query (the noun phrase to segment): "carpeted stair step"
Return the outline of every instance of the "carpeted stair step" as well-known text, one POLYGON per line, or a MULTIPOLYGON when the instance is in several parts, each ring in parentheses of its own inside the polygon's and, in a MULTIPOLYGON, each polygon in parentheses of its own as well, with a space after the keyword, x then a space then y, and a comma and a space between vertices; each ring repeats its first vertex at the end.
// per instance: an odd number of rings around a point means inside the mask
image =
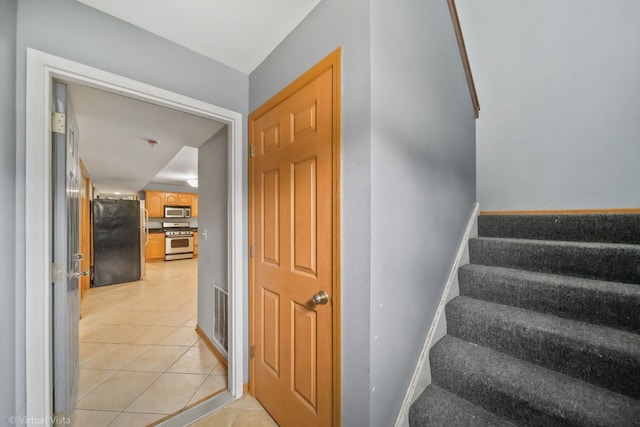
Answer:
POLYGON ((640 245, 604 243, 574 242, 531 240, 480 237, 469 239, 469 246, 470 263, 475 264, 503 267, 558 274, 609 281, 640 284, 640 245))
POLYGON ((450 335, 482 346, 491 348, 510 355, 635 398, 640 398, 640 335, 606 327, 566 319, 551 315, 466 297, 456 297, 446 305, 447 330, 450 335))
POLYGON ((433 384, 487 409, 520 425, 553 426, 600 426, 621 427, 640 426, 640 401, 513 357, 489 348, 476 345, 447 335, 431 348, 430 357, 433 384))
POLYGON ((541 240, 582 241, 636 244, 640 244, 640 214, 599 214, 577 215, 557 215, 479 215, 478 220, 478 232, 480 236, 489 237, 511 238, 541 240))
POLYGON ((636 285, 579 278, 552 274, 532 272, 514 269, 470 264, 461 267, 458 272, 460 295, 529 309, 558 316, 612 327, 640 334, 640 287, 636 285))
POLYGON ((471 426, 502 427, 516 427, 513 423, 490 412, 435 385, 429 385, 411 407, 409 414, 409 426, 414 427, 467 427, 471 426))

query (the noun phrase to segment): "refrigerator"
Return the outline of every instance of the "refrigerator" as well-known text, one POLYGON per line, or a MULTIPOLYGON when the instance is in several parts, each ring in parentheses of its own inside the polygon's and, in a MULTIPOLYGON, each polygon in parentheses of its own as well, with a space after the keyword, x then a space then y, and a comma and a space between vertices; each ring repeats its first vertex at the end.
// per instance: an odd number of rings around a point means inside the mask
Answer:
POLYGON ((144 208, 138 200, 122 200, 94 199, 92 203, 93 215, 93 231, 94 265, 92 287, 103 286, 139 280, 143 277, 144 265, 143 260, 146 230, 144 208))

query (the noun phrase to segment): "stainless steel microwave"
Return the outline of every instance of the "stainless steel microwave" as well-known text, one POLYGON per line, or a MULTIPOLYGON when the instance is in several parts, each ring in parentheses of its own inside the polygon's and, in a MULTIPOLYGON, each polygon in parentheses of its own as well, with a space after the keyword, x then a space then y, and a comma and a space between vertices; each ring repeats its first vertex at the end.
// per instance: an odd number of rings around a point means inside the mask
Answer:
POLYGON ((164 218, 191 218, 191 208, 182 206, 164 206, 164 218))

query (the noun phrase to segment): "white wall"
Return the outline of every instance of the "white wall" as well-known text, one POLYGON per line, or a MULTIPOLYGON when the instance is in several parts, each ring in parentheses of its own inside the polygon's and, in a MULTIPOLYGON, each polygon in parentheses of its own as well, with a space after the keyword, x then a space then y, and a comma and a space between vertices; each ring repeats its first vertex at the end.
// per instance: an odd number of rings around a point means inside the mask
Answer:
POLYGON ((640 166, 640 5, 638 0, 483 0, 456 0, 481 106, 480 118, 477 123, 477 191, 481 210, 582 209, 640 207, 640 166))

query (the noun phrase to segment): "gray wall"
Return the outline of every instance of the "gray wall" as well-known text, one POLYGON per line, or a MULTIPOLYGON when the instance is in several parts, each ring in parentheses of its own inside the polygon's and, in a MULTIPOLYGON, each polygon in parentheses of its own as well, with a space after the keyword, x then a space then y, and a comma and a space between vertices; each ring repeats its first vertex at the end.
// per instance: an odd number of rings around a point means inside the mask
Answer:
MULTIPOLYGON (((26 48, 30 47, 121 75, 246 114, 248 110, 248 77, 237 71, 73 0, 21 0, 18 5, 17 28, 17 93, 16 97, 17 117, 17 171, 15 181, 12 176, 2 184, 10 188, 17 188, 17 245, 18 257, 16 265, 16 333, 17 337, 16 362, 18 415, 24 414, 25 355, 24 328, 25 297, 24 290, 25 238, 24 208, 25 198, 24 184, 25 178, 25 90, 26 48)), ((11 7, 4 2, 2 7, 9 9, 7 14, 2 13, 2 32, 9 30, 14 20, 10 12, 11 7)), ((3 74, 6 62, 2 60, 3 74)), ((13 153, 13 147, 9 147, 9 154, 13 153)), ((12 170, 10 165, 6 170, 12 170)))
POLYGON ((640 207, 640 169, 637 164, 640 157, 640 48, 640 2, 633 0, 602 1, 598 0, 523 0, 519 1, 501 0, 457 0, 458 7, 482 108, 477 125, 478 168, 478 196, 481 210, 575 209, 640 207))
POLYGON ((209 338, 213 339, 213 321, 214 317, 213 294, 213 284, 228 291, 228 126, 225 126, 198 149, 199 207, 198 230, 199 234, 198 277, 198 325, 209 338), (206 231, 207 239, 202 235, 206 231))
POLYGON ((370 103, 369 0, 323 0, 305 19, 250 76, 250 109, 254 110, 335 49, 342 45, 342 299, 342 388, 343 426, 369 426, 369 291, 370 257, 369 239, 370 227, 370 103))
POLYGON ((475 203, 475 117, 447 3, 442 0, 401 0, 393 2, 373 0, 371 14, 372 111, 371 160, 371 426, 392 426, 399 410, 436 309, 467 220, 475 203))
POLYGON ((152 190, 168 192, 196 193, 198 192, 198 188, 188 186, 184 185, 171 184, 150 182, 142 190, 152 190))
MULTIPOLYGON (((0 178, 0 199, 10 203, 15 200, 15 118, 16 34, 16 18, 17 4, 16 0, 2 0, 0 4, 0 178)), ((3 279, 0 283, 0 301, 4 301, 3 308, 0 312, 0 336, 5 344, 0 347, 0 414, 0 420, 7 420, 9 416, 15 415, 15 349, 13 343, 16 338, 15 331, 15 281, 15 250, 14 246, 15 232, 14 227, 0 227, 0 269, 3 279)), ((15 212, 10 207, 4 211, 4 220, 6 224, 13 224, 15 220, 15 212)))

